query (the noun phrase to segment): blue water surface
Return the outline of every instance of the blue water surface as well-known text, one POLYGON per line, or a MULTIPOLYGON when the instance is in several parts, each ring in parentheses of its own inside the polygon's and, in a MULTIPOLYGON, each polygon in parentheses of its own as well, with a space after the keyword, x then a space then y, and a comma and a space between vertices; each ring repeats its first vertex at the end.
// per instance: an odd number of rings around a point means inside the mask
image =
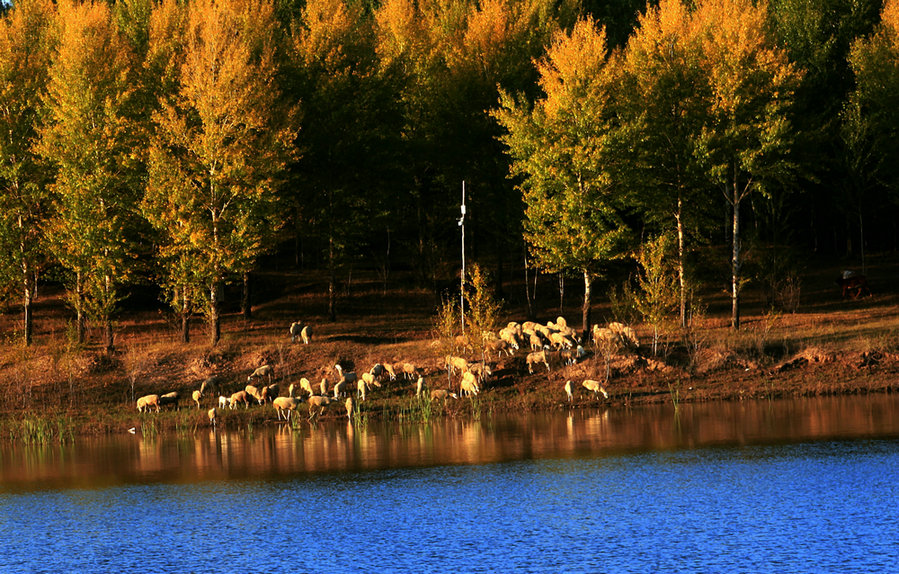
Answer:
POLYGON ((0 572, 796 572, 899 572, 899 506, 896 483, 899 478, 899 441, 862 440, 648 452, 626 455, 298 475, 274 480, 213 481, 188 484, 137 484, 90 490, 58 490, 0 494, 0 572))

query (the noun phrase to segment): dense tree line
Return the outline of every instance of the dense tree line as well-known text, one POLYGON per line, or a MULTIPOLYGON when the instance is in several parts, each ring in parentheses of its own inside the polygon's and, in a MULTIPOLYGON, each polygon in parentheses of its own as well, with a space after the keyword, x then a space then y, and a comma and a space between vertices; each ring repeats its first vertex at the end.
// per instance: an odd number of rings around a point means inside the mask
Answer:
POLYGON ((396 261, 410 261, 421 284, 434 287, 454 273, 458 254, 456 225, 462 180, 470 191, 468 220, 477 256, 493 261, 499 290, 507 266, 526 254, 543 271, 580 274, 584 281, 584 329, 590 324, 591 286, 613 260, 630 257, 653 236, 670 235, 676 269, 681 322, 686 322, 688 291, 698 281, 694 254, 705 245, 728 245, 733 326, 740 326, 740 293, 746 281, 744 242, 776 247, 759 276, 781 277, 793 271, 791 248, 863 257, 866 249, 896 247, 896 220, 899 39, 899 2, 870 0, 664 0, 660 2, 547 0, 117 0, 20 0, 3 12, 0 27, 0 283, 7 297, 22 303, 24 343, 32 339, 31 307, 38 279, 50 272, 64 281, 81 339, 87 319, 103 326, 107 345, 113 345, 113 318, 129 284, 151 279, 182 319, 183 340, 190 340, 190 316, 201 312, 209 322, 211 343, 218 341, 222 285, 246 278, 264 253, 302 247, 329 274, 330 316, 335 317, 337 283, 359 261, 377 268, 385 284, 396 261))

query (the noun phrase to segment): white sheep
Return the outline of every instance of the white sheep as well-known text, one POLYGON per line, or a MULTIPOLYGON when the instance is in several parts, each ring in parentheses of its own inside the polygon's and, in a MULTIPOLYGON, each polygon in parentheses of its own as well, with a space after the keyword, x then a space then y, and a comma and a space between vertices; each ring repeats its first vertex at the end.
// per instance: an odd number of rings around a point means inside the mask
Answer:
POLYGON ((137 399, 137 410, 140 412, 149 412, 151 407, 155 407, 156 413, 160 412, 159 395, 155 394, 151 394, 149 395, 143 396, 137 399))
POLYGON ((213 407, 207 411, 207 415, 213 427, 214 428, 215 428, 217 419, 217 413, 216 408, 213 407))
POLYGON ((270 364, 266 364, 255 369, 248 377, 246 382, 250 383, 255 378, 260 378, 267 377, 271 383, 273 375, 273 368, 270 364))
POLYGON ((312 388, 311 383, 307 378, 301 378, 299 384, 300 382, 300 388, 311 396, 315 394, 312 388))
POLYGON ((550 371, 549 358, 546 350, 541 350, 543 351, 529 353, 526 357, 526 361, 530 375, 534 373, 533 366, 542 362, 546 367, 548 373, 550 371))
POLYGON ((355 407, 354 398, 351 396, 346 399, 345 405, 348 419, 352 421, 352 417, 355 407))
POLYGON ((218 400, 218 404, 219 408, 223 409, 228 407, 229 405, 229 397, 221 395, 219 395, 218 400))
POLYGON ((567 380, 564 385, 564 389, 567 395, 568 401, 572 402, 573 399, 572 382, 571 380, 567 380))
POLYGON ((337 371, 340 378, 347 381, 350 383, 354 383, 357 377, 355 372, 350 371, 345 373, 342 366, 338 362, 334 367, 337 371))
POLYGON ((278 416, 278 420, 281 420, 282 414, 286 410, 286 415, 284 416, 284 420, 289 421, 291 417, 291 413, 295 410, 299 402, 298 400, 292 397, 276 397, 272 402, 273 407, 276 409, 278 416))
POLYGON ((608 400, 609 396, 602 384, 597 381, 588 379, 582 382, 583 387, 593 392, 596 397, 600 393, 608 400))
POLYGON ((460 386, 460 396, 466 396, 477 395, 480 390, 474 373, 470 372, 463 373, 460 386))
POLYGON ((237 391, 230 396, 228 405, 231 410, 235 408, 238 403, 243 403, 247 409, 249 405, 248 395, 246 391, 237 391))
POLYGON ((192 398, 195 403, 196 403, 198 410, 201 408, 200 401, 203 397, 204 396, 201 390, 196 390, 192 392, 192 398))
POLYGON ((363 402, 366 397, 366 392, 368 388, 368 385, 364 378, 360 378, 357 382, 357 394, 363 402))
POLYGON ((416 398, 420 398, 425 387, 425 383, 424 378, 420 376, 417 381, 416 386, 416 398))
POLYGON ((404 379, 413 380, 417 375, 417 369, 413 364, 406 362, 400 364, 400 369, 396 369, 402 371, 404 379))
POLYGON ((305 325, 301 332, 301 336, 303 343, 308 345, 310 343, 312 334, 312 329, 310 325, 305 325))
POLYGON ((458 369, 460 372, 465 372, 469 369, 469 364, 466 358, 449 355, 445 359, 446 367, 450 374, 450 375, 454 375, 458 369))

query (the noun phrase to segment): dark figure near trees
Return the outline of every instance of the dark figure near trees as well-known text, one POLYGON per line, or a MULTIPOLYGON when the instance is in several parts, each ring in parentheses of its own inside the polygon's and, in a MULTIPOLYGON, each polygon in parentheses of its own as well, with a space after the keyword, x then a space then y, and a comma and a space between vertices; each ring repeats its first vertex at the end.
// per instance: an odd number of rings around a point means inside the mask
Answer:
POLYGON ((844 299, 848 297, 855 299, 866 296, 871 296, 871 292, 865 275, 846 269, 836 281, 837 285, 841 287, 841 295, 844 299))

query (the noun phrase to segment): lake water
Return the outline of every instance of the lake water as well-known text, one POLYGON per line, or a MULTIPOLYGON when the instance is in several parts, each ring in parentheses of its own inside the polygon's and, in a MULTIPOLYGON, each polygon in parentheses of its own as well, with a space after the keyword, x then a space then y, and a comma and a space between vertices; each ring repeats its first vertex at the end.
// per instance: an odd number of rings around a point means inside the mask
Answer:
POLYGON ((299 433, 282 428, 235 432, 199 430, 195 436, 149 439, 130 434, 47 448, 0 446, 0 572, 899 572, 899 396, 876 396, 690 405, 607 410, 544 413, 527 416, 484 416, 478 421, 441 420, 430 425, 371 424, 355 429, 342 421, 303 427, 299 433))

